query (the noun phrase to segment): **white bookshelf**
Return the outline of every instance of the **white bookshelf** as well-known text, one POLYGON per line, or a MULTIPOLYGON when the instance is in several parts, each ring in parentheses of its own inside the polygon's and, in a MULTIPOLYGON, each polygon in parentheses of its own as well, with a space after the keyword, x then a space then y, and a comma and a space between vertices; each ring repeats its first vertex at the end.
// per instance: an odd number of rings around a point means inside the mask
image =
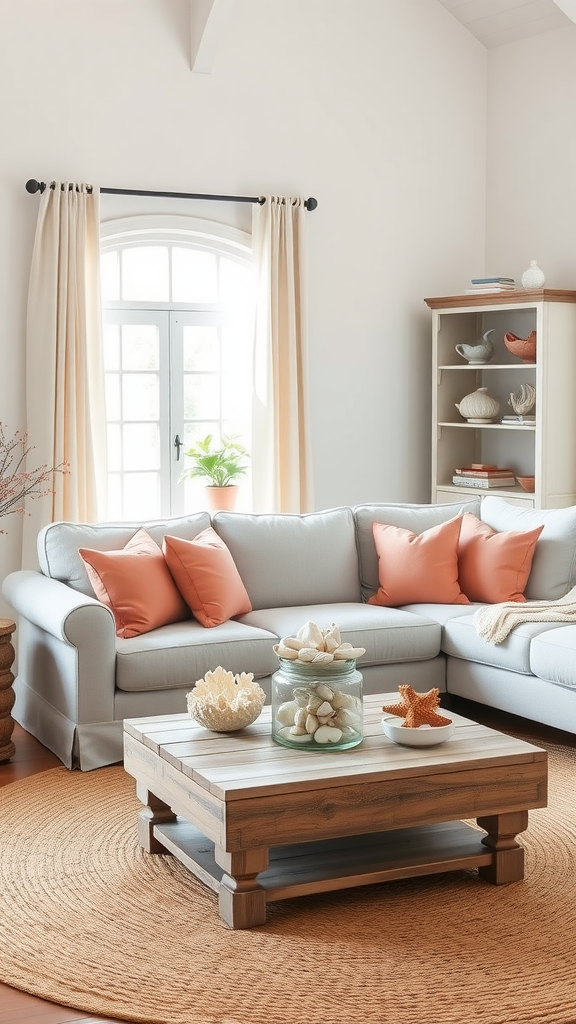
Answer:
POLYGON ((424 299, 432 312, 432 475, 431 498, 432 502, 457 502, 472 494, 496 494, 527 508, 565 507, 576 503, 576 291, 546 289, 475 295, 461 295, 424 299), (472 463, 492 463, 512 469, 515 475, 535 475, 535 491, 529 494, 518 485, 511 488, 481 490, 453 485, 454 468, 472 463), (469 424, 460 414, 455 404, 480 387, 487 387, 488 393, 500 403, 499 420, 488 424, 469 424), (501 417, 514 412, 508 403, 510 393, 517 392, 524 382, 536 386, 535 424, 503 424, 501 417), (469 365, 455 350, 455 344, 478 342, 489 329, 495 355, 484 365, 469 365), (506 331, 525 338, 534 329, 537 335, 536 361, 526 364, 509 352, 503 341, 506 331))

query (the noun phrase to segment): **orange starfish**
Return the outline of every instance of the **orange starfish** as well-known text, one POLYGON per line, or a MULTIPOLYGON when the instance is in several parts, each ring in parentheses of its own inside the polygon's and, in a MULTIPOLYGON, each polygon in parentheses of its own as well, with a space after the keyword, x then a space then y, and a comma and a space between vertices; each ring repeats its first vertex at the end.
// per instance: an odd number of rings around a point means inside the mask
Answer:
POLYGON ((409 685, 403 684, 397 688, 403 700, 399 703, 383 706, 382 711, 405 718, 403 727, 412 728, 417 728, 421 725, 440 726, 450 724, 452 720, 437 713, 436 709, 439 705, 439 688, 433 688, 424 694, 418 693, 409 685))

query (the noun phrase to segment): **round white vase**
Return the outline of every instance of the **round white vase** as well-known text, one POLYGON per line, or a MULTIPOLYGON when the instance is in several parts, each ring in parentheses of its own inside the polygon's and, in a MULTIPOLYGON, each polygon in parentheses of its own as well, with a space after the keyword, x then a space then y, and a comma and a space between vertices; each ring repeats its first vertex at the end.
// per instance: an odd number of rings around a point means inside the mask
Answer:
POLYGON ((460 403, 455 403, 456 407, 462 416, 470 423, 491 423, 498 416, 500 408, 498 401, 488 394, 487 388, 481 387, 474 392, 464 397, 460 403))
POLYGON ((523 272, 521 280, 523 288, 527 290, 538 289, 543 288, 545 281, 545 275, 538 266, 536 260, 532 260, 529 267, 523 272))

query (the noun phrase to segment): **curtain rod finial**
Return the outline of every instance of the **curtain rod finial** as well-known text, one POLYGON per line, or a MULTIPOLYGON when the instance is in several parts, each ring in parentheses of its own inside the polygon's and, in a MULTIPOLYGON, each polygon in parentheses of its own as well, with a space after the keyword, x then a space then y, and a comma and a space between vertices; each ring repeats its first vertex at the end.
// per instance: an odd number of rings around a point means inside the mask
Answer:
POLYGON ((312 211, 316 209, 318 205, 318 201, 313 197, 309 197, 305 202, 305 206, 308 211, 312 211))
POLYGON ((37 191, 43 192, 45 188, 45 183, 37 181, 36 179, 29 179, 26 183, 25 187, 27 192, 34 195, 37 191))

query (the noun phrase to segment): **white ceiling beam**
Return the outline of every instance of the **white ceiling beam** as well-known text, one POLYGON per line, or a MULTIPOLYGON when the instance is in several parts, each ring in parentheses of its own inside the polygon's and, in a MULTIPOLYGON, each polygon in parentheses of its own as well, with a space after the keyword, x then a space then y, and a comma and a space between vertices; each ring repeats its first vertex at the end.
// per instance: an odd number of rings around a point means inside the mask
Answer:
POLYGON ((576 0, 553 0, 556 4, 566 16, 570 18, 576 24, 576 0))
POLYGON ((207 74, 212 71, 218 45, 232 8, 233 0, 190 0, 191 54, 191 68, 193 72, 207 74))

